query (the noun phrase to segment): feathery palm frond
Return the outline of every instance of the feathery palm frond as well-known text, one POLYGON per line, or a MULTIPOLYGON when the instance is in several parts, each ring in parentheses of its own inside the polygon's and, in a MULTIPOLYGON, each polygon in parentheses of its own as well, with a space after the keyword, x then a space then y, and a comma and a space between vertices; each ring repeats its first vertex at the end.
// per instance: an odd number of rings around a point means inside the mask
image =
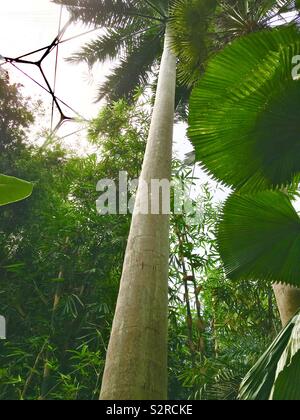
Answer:
POLYGON ((120 63, 116 66, 114 70, 107 78, 105 83, 99 88, 98 99, 101 99, 107 96, 112 100, 116 100, 120 98, 124 97, 130 100, 134 95, 135 90, 139 86, 145 86, 149 81, 150 74, 153 64, 158 57, 162 50, 161 37, 154 34, 154 37, 147 31, 140 45, 132 49, 129 54, 125 54, 120 63))
POLYGON ((195 148, 197 160, 202 162, 204 168, 219 180, 230 186, 247 192, 268 189, 284 185, 289 185, 300 171, 300 149, 298 123, 300 116, 299 96, 300 92, 300 81, 292 78, 293 57, 300 53, 300 35, 297 28, 293 26, 263 31, 238 39, 220 53, 209 63, 206 73, 193 92, 190 103, 189 136, 195 148))
POLYGON ((222 368, 212 379, 209 383, 204 385, 204 386, 199 392, 201 400, 236 400, 241 382, 242 381, 242 377, 239 373, 228 368, 222 368))
POLYGON ((138 21, 140 25, 145 22, 149 23, 149 20, 159 22, 163 20, 161 15, 155 11, 147 1, 133 0, 54 0, 55 3, 67 6, 73 21, 81 21, 87 25, 100 26, 107 28, 123 29, 125 26, 130 25, 138 21))
POLYGON ((141 45, 144 32, 153 31, 154 29, 161 30, 161 25, 139 29, 135 26, 131 25, 119 30, 111 29, 106 29, 105 32, 96 39, 89 42, 84 45, 81 50, 71 56, 68 60, 70 62, 75 62, 86 61, 91 66, 98 62, 103 63, 107 60, 113 60, 124 56, 141 45))
MULTIPOLYGON (((115 84, 117 77, 121 77, 120 84, 126 87, 125 78, 130 78, 134 81, 143 84, 152 71, 149 58, 153 59, 153 65, 161 55, 163 46, 162 41, 160 50, 156 50, 156 40, 154 36, 154 46, 149 45, 148 58, 145 53, 137 54, 138 47, 143 48, 144 37, 148 32, 152 35, 156 34, 163 40, 165 29, 168 22, 173 30, 173 43, 174 50, 179 56, 178 80, 188 88, 183 93, 190 92, 190 88, 199 78, 210 49, 210 41, 207 41, 206 35, 216 4, 216 0, 146 0, 142 1, 132 0, 54 0, 61 4, 67 5, 73 20, 79 20, 88 25, 103 27, 104 32, 95 40, 87 43, 80 51, 72 56, 70 61, 77 62, 82 60, 92 65, 98 61, 102 62, 107 59, 120 60, 121 66, 116 68, 101 91, 112 100, 116 99, 116 93, 119 89, 114 89, 110 97, 109 88, 115 84), (143 73, 138 78, 136 72, 124 74, 127 69, 126 62, 132 62, 132 58, 137 55, 146 57, 146 62, 142 67, 139 61, 136 67, 142 69, 143 73), (149 74, 145 78, 144 68, 148 69, 149 74), (157 57, 152 53, 152 49, 157 52, 157 57)), ((132 91, 120 90, 127 98, 132 95, 132 91)), ((186 95, 178 101, 184 104, 186 95)), ((127 85, 132 88, 133 84, 128 81, 127 85)), ((181 92, 180 88, 177 92, 177 98, 181 92)))
POLYGON ((68 6, 73 20, 79 20, 88 25, 103 26, 103 33, 96 39, 87 43, 68 60, 72 62, 85 61, 91 66, 97 62, 103 62, 108 59, 117 61, 115 67, 99 90, 97 99, 99 100, 105 97, 112 101, 122 98, 131 99, 134 95, 135 90, 140 87, 144 88, 149 80, 153 65, 162 53, 163 45, 162 41, 165 29, 164 14, 164 9, 169 2, 165 0, 132 1, 118 0, 56 0, 60 3, 68 6))

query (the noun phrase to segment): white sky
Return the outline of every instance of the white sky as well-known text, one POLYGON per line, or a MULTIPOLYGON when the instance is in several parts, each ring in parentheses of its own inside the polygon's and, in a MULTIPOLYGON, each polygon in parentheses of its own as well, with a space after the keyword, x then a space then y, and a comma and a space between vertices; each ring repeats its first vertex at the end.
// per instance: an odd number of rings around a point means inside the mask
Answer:
MULTIPOLYGON (((1 0, 0 29, 0 55, 14 58, 50 44, 57 34, 59 22, 60 7, 49 0, 1 0)), ((64 60, 77 50, 87 41, 94 38, 98 33, 95 33, 81 37, 61 45, 59 49, 59 59, 57 79, 56 95, 87 119, 95 117, 101 108, 101 104, 94 102, 98 86, 109 72, 112 64, 98 65, 91 72, 86 64, 69 64, 64 60)), ((7 65, 3 67, 8 70, 12 81, 20 83, 24 86, 24 94, 29 95, 35 99, 40 97, 45 105, 46 115, 41 123, 44 128, 50 128, 50 120, 52 99, 49 95, 18 71, 7 65)), ((186 127, 183 123, 175 126, 175 153, 181 157, 192 149, 185 136, 186 127)), ((85 131, 77 135, 69 137, 64 142, 69 148, 82 151, 85 147, 85 131)), ((53 81, 55 57, 54 50, 44 62, 44 69, 49 81, 53 81)), ((62 39, 65 39, 85 32, 88 28, 78 24, 70 26, 62 39)), ((38 70, 31 65, 17 65, 21 68, 44 85, 38 70)), ((77 130, 80 126, 75 123, 66 123, 58 133, 61 137, 77 130)), ((204 182, 208 180, 207 176, 197 169, 196 174, 204 182)), ((68 21, 68 13, 64 9, 63 18, 63 25, 68 21)), ((225 197, 223 192, 217 194, 219 199, 225 197)), ((71 112, 66 114, 72 116, 71 112)))
MULTIPOLYGON (((14 57, 22 55, 50 44, 57 34, 59 24, 60 6, 54 4, 47 0, 2 0, 0 19, 0 55, 14 57)), ((108 66, 99 66, 91 73, 85 64, 74 65, 66 63, 65 58, 69 57, 73 51, 77 51, 82 44, 97 34, 95 33, 62 44, 59 49, 59 59, 56 90, 56 95, 87 119, 96 116, 100 108, 100 104, 94 104, 97 87, 108 71, 108 66)), ((24 87, 24 93, 36 99, 40 97, 45 105, 47 113, 42 123, 45 129, 50 127, 50 120, 52 100, 50 96, 21 73, 6 64, 5 69, 9 70, 12 81, 22 83, 24 87)), ((44 62, 44 70, 51 84, 53 84, 55 56, 54 50, 44 62)), ((31 65, 17 65, 25 71, 45 86, 38 69, 31 65)), ((88 29, 80 25, 72 25, 67 31, 63 39, 85 32, 88 29)), ((62 135, 68 134, 80 128, 77 123, 66 123, 58 134, 62 135)), ((63 26, 68 20, 68 13, 64 10, 63 17, 63 26)), ((68 140, 70 146, 77 137, 68 140)), ((73 116, 73 112, 66 112, 68 116, 73 116)), ((33 60, 41 56, 40 52, 38 56, 33 56, 33 60)))

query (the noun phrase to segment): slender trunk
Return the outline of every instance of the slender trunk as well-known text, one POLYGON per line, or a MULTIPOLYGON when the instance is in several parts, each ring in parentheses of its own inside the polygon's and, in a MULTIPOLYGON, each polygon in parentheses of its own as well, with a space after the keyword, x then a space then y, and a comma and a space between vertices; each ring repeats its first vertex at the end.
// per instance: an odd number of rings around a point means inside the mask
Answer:
MULTIPOLYGON (((41 386, 41 394, 38 400, 46 400, 49 391, 51 378, 51 371, 49 366, 49 362, 50 356, 49 350, 48 349, 45 355, 44 365, 43 378, 41 386)), ((62 286, 60 282, 56 289, 54 297, 52 311, 51 326, 50 335, 48 341, 48 346, 50 343, 52 338, 55 333, 55 317, 56 311, 60 302, 62 294, 62 286)), ((62 267, 58 275, 58 279, 63 279, 63 273, 62 267)))
MULTIPOLYGON (((107 356, 100 398, 105 400, 158 400, 167 398, 167 341, 168 319, 168 284, 169 252, 169 215, 161 214, 156 215, 148 214, 139 214, 139 208, 143 205, 144 194, 139 186, 137 194, 135 210, 133 215, 124 264, 119 294, 107 356)), ((167 30, 164 52, 162 57, 159 80, 148 141, 141 175, 141 179, 150 186, 153 179, 171 179, 172 146, 174 117, 176 77, 176 58, 169 48, 169 35, 167 30)), ((151 202, 151 193, 147 194, 151 202)))
POLYGON ((178 254, 180 265, 181 270, 182 268, 183 277, 184 293, 184 297, 186 308, 187 315, 186 317, 188 337, 188 343, 193 361, 194 361, 194 356, 195 352, 193 340, 193 320, 190 302, 189 290, 188 279, 188 273, 186 264, 185 259, 183 245, 183 240, 181 232, 177 228, 175 229, 179 247, 179 256, 178 254))
MULTIPOLYGON (((196 272, 191 259, 190 263, 190 267, 192 274, 191 279, 193 284, 194 292, 194 297, 196 305, 197 319, 197 327, 199 339, 198 344, 198 351, 202 354, 204 355, 206 351, 205 332, 205 323, 201 314, 201 303, 199 297, 199 295, 202 287, 197 285, 196 276, 196 272)), ((186 224, 185 227, 185 240, 187 244, 189 242, 188 235, 186 229, 186 224)))
POLYGON ((42 348, 37 356, 33 366, 31 370, 30 371, 29 375, 26 380, 24 386, 21 396, 20 400, 25 400, 26 394, 28 389, 32 382, 34 376, 37 372, 38 365, 46 347, 48 343, 48 339, 43 345, 42 348))
POLYGON ((193 318, 191 309, 189 291, 188 276, 183 249, 183 244, 181 236, 179 232, 177 235, 179 243, 179 258, 183 274, 184 293, 184 297, 186 308, 187 315, 186 317, 188 337, 188 346, 190 350, 193 365, 195 361, 195 348, 193 340, 193 318))
POLYGON ((279 284, 275 284, 273 287, 277 302, 280 314, 283 327, 285 327, 300 308, 300 289, 296 288, 286 285, 279 284))

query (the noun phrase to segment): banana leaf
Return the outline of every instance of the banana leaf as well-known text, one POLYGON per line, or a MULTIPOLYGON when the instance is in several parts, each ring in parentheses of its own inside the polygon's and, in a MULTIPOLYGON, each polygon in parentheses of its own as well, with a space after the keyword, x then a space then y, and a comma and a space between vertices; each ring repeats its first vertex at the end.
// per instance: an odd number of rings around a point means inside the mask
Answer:
POLYGON ((33 184, 23 180, 13 177, 0 174, 0 206, 3 206, 12 203, 20 201, 28 197, 32 194, 33 184))

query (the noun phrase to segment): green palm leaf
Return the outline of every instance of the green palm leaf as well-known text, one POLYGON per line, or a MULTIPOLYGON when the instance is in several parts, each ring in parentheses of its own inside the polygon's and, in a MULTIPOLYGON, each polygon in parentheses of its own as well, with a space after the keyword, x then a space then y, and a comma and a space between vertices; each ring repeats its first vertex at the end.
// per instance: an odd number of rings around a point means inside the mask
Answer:
MULTIPOLYGON (((272 396, 272 400, 300 400, 300 388, 299 384, 300 372, 300 347, 298 341, 297 353, 293 356, 288 365, 286 364, 283 369, 280 373, 274 385, 274 390, 272 396)), ((300 331, 300 327, 294 329, 295 333, 299 335, 300 331)))
POLYGON ((300 313, 292 319, 289 325, 285 328, 251 370, 245 378, 240 389, 239 399, 244 400, 300 400, 300 394, 299 380, 300 368, 300 313))
POLYGON ((57 3, 67 6, 74 21, 81 21, 88 26, 103 28, 103 33, 96 39, 86 44, 69 59, 74 62, 85 61, 90 65, 110 59, 117 60, 117 65, 113 71, 108 77, 106 83, 99 90, 99 99, 106 97, 112 101, 122 98, 131 98, 134 90, 147 84, 150 74, 154 74, 154 69, 162 53, 164 35, 167 23, 171 26, 173 31, 173 47, 179 58, 178 63, 178 79, 185 89, 177 89, 177 97, 183 106, 181 110, 185 111, 186 93, 190 94, 190 89, 199 78, 204 69, 204 64, 212 47, 213 39, 207 35, 217 2, 216 0, 73 0, 53 0, 57 3), (178 97, 182 91, 184 93, 183 97, 178 97))
POLYGON ((286 27, 260 32, 241 38, 233 43, 211 61, 205 75, 193 92, 190 103, 189 136, 195 148, 197 160, 202 162, 205 169, 218 179, 228 185, 248 192, 267 189, 291 183, 295 175, 300 172, 300 146, 298 124, 300 117, 300 80, 292 79, 293 57, 300 53, 300 35, 296 27, 286 27))
POLYGON ((178 68, 178 79, 184 85, 191 86, 198 81, 201 74, 204 70, 204 66, 209 54, 213 48, 212 38, 208 37, 207 34, 213 18, 217 3, 217 0, 177 0, 173 2, 170 12, 170 25, 173 35, 172 47, 179 59, 178 68))
MULTIPOLYGON (((85 23, 88 25, 100 26, 110 28, 121 29, 137 21, 137 20, 141 22, 144 18, 146 22, 150 19, 154 21, 158 21, 162 18, 147 1, 133 0, 54 0, 55 3, 66 5, 71 15, 72 21, 80 21, 85 23)), ((162 1, 159 3, 166 3, 166 1, 162 1)))
POLYGON ((152 66, 161 53, 162 49, 162 40, 158 33, 154 29, 154 32, 149 31, 145 33, 136 47, 132 47, 130 52, 122 57, 119 64, 115 68, 98 91, 98 100, 108 96, 111 100, 117 100, 120 98, 132 99, 137 87, 144 87, 149 82, 152 66))
POLYGON ((280 14, 292 11, 295 9, 294 1, 290 0, 223 0, 221 12, 219 18, 219 25, 222 29, 224 35, 230 38, 247 34, 266 28, 272 23, 280 20, 280 14))
POLYGON ((132 35, 133 31, 131 25, 129 28, 119 29, 120 30, 110 29, 106 29, 104 33, 95 39, 87 43, 77 52, 72 55, 67 61, 76 63, 81 61, 85 61, 91 66, 98 62, 102 63, 108 60, 112 60, 121 55, 128 52, 130 49, 132 41, 133 36, 132 35), (131 41, 130 43, 127 41, 131 41))
POLYGON ((0 175, 0 206, 20 201, 28 197, 32 194, 33 186, 31 183, 13 177, 2 175, 0 175))
POLYGON ((300 287, 300 266, 299 262, 300 248, 300 219, 287 196, 281 192, 265 191, 252 196, 246 195, 233 194, 227 201, 224 208, 223 216, 218 229, 218 236, 219 250, 228 276, 234 280, 247 279, 269 280, 275 283, 285 283, 300 287))

